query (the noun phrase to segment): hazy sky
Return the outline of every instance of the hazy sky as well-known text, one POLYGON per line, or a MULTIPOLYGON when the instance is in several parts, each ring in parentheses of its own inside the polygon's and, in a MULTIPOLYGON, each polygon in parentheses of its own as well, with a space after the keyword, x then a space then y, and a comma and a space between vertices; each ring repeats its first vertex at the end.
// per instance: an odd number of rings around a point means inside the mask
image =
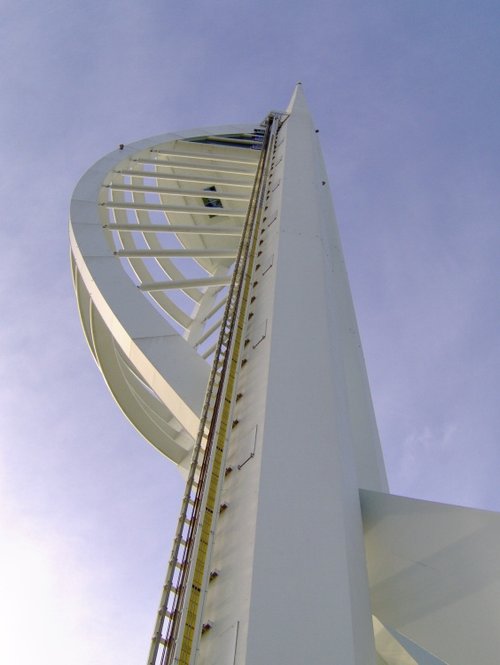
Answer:
POLYGON ((500 5, 497 0, 354 0, 173 2, 169 0, 5 1, 0 2, 1 211, 2 259, 0 529, 0 662, 10 665, 136 665, 145 661, 182 489, 176 470, 134 432, 111 398, 83 340, 70 281, 67 230, 69 200, 77 180, 92 163, 121 143, 194 126, 260 121, 270 109, 285 109, 296 81, 301 80, 320 133, 335 200, 392 492, 410 496, 500 510, 499 380, 500 92, 500 5))

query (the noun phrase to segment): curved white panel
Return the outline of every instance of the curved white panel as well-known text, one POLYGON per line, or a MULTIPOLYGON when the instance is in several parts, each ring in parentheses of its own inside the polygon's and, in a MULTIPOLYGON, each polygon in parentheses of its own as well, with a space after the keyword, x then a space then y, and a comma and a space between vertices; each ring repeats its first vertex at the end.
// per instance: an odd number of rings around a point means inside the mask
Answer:
POLYGON ((255 175, 260 150, 259 135, 253 126, 230 125, 157 136, 116 150, 97 162, 78 183, 71 202, 70 227, 73 278, 83 328, 90 347, 113 395, 129 419, 147 439, 174 462, 186 464, 196 435, 209 372, 209 364, 217 338, 227 290, 255 175))

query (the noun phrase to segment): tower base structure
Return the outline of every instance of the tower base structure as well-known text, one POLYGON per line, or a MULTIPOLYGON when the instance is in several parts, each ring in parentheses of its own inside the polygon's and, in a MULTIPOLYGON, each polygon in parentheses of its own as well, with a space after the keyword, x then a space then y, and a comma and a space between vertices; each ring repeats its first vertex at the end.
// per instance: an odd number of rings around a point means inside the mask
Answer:
POLYGON ((261 125, 203 129, 141 141, 103 159, 85 175, 74 193, 71 216, 72 266, 83 327, 92 350, 116 400, 139 431, 164 454, 177 463, 188 480, 147 665, 382 665, 497 664, 500 642, 495 628, 500 612, 500 517, 495 514, 391 496, 388 489, 358 331, 325 169, 315 130, 299 83, 286 113, 270 113, 261 125))

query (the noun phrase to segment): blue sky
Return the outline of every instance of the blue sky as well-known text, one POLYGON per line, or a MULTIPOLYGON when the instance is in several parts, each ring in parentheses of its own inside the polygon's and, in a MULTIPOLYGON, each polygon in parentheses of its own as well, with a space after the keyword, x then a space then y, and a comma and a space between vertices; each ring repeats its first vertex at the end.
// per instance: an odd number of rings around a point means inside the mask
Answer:
POLYGON ((500 510, 499 307, 500 166, 499 3, 487 0, 340 0, 302 2, 217 0, 179 3, 166 0, 80 2, 20 0, 0 3, 2 199, 1 366, 0 526, 2 533, 0 588, 1 661, 18 665, 108 664, 132 665, 145 659, 182 487, 174 469, 137 435, 113 403, 85 345, 77 317, 69 275, 67 225, 69 200, 78 178, 95 160, 121 143, 192 126, 260 121, 270 109, 285 109, 296 81, 301 79, 321 137, 343 241, 392 492, 410 496, 500 510))

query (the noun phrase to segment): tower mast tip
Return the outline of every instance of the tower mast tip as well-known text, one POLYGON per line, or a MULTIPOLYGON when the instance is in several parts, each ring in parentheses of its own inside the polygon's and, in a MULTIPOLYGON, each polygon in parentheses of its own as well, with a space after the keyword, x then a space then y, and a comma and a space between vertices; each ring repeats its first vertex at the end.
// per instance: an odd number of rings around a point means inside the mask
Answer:
POLYGON ((304 89, 300 80, 296 85, 291 99, 287 109, 287 113, 291 113, 293 111, 304 111, 308 113, 307 104, 305 100, 304 89))

